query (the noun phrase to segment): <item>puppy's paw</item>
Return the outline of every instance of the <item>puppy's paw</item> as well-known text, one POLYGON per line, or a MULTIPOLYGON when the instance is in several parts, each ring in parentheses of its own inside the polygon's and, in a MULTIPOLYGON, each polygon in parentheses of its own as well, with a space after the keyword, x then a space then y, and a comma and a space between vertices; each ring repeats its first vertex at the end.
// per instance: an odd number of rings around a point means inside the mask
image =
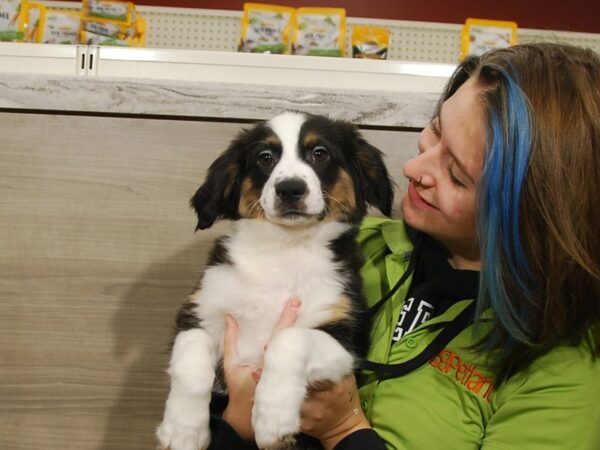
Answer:
POLYGON ((256 392, 252 415, 252 423, 255 433, 255 440, 259 448, 271 450, 285 448, 295 441, 294 436, 300 431, 300 410, 304 394, 304 389, 293 388, 286 383, 278 387, 271 383, 265 383, 266 380, 261 379, 256 392))
POLYGON ((193 427, 179 424, 171 420, 165 419, 158 428, 157 435, 161 448, 167 450, 205 450, 208 446, 210 442, 210 432, 208 428, 202 427, 193 427))

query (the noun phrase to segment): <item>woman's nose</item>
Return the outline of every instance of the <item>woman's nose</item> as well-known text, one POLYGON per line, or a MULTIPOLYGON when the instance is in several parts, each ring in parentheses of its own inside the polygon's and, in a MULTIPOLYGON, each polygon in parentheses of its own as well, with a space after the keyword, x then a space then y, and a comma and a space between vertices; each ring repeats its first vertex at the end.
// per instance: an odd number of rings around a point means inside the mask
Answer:
POLYGON ((420 181, 420 184, 431 184, 433 171, 433 162, 435 158, 435 146, 429 144, 420 136, 418 143, 419 153, 414 157, 406 161, 403 167, 403 173, 406 178, 415 181, 420 181))

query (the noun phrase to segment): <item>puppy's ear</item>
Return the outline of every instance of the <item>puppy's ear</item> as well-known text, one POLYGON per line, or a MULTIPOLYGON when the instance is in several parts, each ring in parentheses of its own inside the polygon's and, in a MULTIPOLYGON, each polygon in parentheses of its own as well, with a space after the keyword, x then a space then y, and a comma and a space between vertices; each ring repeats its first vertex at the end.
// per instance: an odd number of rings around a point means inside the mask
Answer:
POLYGON ((359 188, 366 203, 376 207, 386 216, 391 216, 394 191, 394 184, 389 175, 383 160, 383 153, 378 149, 365 141, 357 130, 355 142, 355 158, 356 168, 358 172, 361 186, 359 188))
POLYGON ((238 142, 234 141, 227 150, 212 163, 208 170, 206 180, 199 188, 191 199, 190 204, 195 211, 198 218, 198 224, 196 230, 209 228, 216 221, 222 219, 235 219, 239 218, 238 206, 239 198, 242 150, 238 142))

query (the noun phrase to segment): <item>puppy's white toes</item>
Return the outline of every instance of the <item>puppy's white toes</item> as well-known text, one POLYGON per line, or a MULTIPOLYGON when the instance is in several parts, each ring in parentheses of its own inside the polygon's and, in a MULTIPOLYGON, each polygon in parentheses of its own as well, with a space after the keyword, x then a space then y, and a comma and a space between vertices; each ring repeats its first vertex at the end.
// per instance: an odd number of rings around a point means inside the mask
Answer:
POLYGON ((255 401, 252 416, 252 421, 255 434, 255 438, 258 448, 272 450, 282 448, 295 441, 294 435, 298 433, 300 426, 300 421, 299 408, 295 408, 288 403, 278 398, 272 397, 271 399, 263 401, 255 401))
POLYGON ((177 424, 166 420, 162 422, 157 431, 157 435, 159 442, 163 449, 174 450, 205 450, 208 446, 210 442, 210 431, 201 427, 193 427, 177 424))

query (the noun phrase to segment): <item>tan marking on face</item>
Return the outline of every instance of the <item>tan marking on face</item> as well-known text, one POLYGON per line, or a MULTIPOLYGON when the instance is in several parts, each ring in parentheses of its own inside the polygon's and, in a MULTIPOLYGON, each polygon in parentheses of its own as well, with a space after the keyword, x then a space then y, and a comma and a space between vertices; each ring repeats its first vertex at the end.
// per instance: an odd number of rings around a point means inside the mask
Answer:
POLYGON ((277 135, 273 133, 266 137, 263 142, 272 148, 279 147, 281 146, 281 142, 277 135))
POLYGON ((319 143, 320 139, 319 135, 313 132, 309 132, 304 136, 303 146, 307 148, 310 148, 315 146, 319 143))
POLYGON ((329 212, 326 220, 341 220, 352 214, 356 208, 356 201, 354 188, 354 184, 349 174, 345 170, 341 169, 337 180, 326 195, 329 212))
POLYGON ((239 205, 238 207, 241 218, 250 218, 255 219, 260 218, 264 218, 265 216, 264 212, 260 204, 260 194, 257 190, 249 177, 246 177, 243 181, 241 187, 239 205))

